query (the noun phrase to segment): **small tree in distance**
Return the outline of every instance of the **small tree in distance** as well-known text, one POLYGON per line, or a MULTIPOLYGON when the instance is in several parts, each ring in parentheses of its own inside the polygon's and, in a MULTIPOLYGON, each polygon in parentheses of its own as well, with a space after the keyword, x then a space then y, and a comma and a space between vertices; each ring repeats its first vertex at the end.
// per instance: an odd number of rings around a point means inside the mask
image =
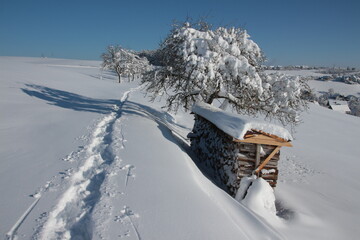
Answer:
POLYGON ((103 69, 111 70, 116 72, 118 76, 119 83, 121 83, 121 75, 127 75, 129 80, 131 75, 131 80, 134 80, 134 76, 137 74, 142 74, 149 70, 149 64, 146 58, 139 57, 135 52, 123 48, 118 45, 113 46, 107 46, 107 52, 101 55, 103 61, 102 65, 103 69))
POLYGON ((180 106, 189 111, 196 101, 203 101, 210 104, 216 99, 221 99, 228 103, 236 112, 252 115, 259 113, 265 114, 268 118, 277 118, 284 124, 295 124, 299 122, 298 112, 306 107, 306 101, 301 99, 301 89, 309 87, 300 79, 277 74, 268 75, 261 71, 261 64, 266 59, 258 45, 252 41, 246 31, 238 28, 225 28, 221 27, 214 30, 207 24, 202 21, 198 24, 185 23, 181 25, 175 25, 167 38, 163 41, 157 54, 160 67, 155 68, 145 74, 143 81, 147 83, 147 91, 153 94, 152 100, 159 96, 165 96, 167 109, 177 111, 180 106))
POLYGON ((102 67, 104 69, 108 70, 112 70, 116 72, 118 76, 119 82, 120 84, 121 80, 121 73, 122 75, 121 69, 120 58, 119 53, 121 49, 121 47, 117 45, 115 46, 108 46, 107 48, 107 52, 102 54, 101 56, 103 60, 102 67))

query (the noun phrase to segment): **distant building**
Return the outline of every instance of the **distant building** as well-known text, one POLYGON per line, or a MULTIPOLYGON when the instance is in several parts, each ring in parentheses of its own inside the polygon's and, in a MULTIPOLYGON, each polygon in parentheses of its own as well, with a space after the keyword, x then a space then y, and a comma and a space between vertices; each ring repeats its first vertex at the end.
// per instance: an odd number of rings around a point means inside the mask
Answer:
POLYGON ((316 80, 325 81, 329 81, 335 79, 333 77, 326 75, 328 76, 322 76, 317 78, 316 80))
POLYGON ((329 100, 329 108, 335 111, 343 113, 350 114, 351 112, 351 110, 349 109, 347 101, 334 100, 330 99, 329 100))

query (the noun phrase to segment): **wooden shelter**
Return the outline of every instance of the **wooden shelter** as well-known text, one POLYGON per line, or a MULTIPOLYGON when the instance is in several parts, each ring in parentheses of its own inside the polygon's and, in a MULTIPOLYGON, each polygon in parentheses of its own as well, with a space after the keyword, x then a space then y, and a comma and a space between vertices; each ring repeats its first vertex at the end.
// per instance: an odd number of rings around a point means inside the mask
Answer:
POLYGON ((290 142, 275 135, 269 134, 260 130, 252 129, 246 133, 243 140, 235 139, 233 141, 241 144, 239 146, 241 155, 237 157, 237 161, 239 161, 240 167, 240 171, 239 176, 249 176, 255 174, 260 177, 267 181, 272 187, 276 187, 278 176, 278 162, 280 158, 280 150, 281 146, 292 147, 292 145, 290 142))
POLYGON ((223 111, 205 103, 201 103, 194 106, 193 111, 195 115, 195 122, 193 130, 188 136, 191 142, 191 146, 193 150, 201 160, 206 162, 217 171, 220 178, 227 187, 230 193, 234 196, 238 190, 241 178, 245 176, 250 176, 254 174, 265 179, 272 187, 276 186, 279 172, 278 167, 278 162, 280 158, 280 147, 291 147, 291 135, 287 130, 279 126, 269 123, 246 119, 237 115, 223 111))

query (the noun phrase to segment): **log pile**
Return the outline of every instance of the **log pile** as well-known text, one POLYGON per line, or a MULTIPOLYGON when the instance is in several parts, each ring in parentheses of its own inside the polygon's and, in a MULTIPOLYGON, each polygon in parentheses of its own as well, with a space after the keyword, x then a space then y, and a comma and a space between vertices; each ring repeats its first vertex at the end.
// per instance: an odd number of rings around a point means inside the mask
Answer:
MULTIPOLYGON (((237 160, 240 166, 239 171, 240 171, 239 176, 240 178, 244 176, 250 176, 256 168, 256 160, 257 144, 249 143, 237 143, 240 149, 241 155, 237 156, 237 160)), ((280 158, 280 152, 277 152, 259 173, 259 177, 264 178, 272 187, 276 187, 276 183, 278 176, 278 162, 280 158)), ((266 145, 260 145, 260 156, 259 163, 261 164, 266 158, 268 156, 275 150, 276 146, 266 145)))
MULTIPOLYGON (((274 151, 277 146, 237 141, 232 137, 220 130, 213 124, 204 118, 196 114, 195 115, 195 122, 193 130, 188 136, 191 142, 191 147, 200 160, 204 162, 215 170, 221 181, 227 186, 229 194, 230 194, 234 197, 238 189, 242 177, 252 175, 253 171, 274 151)), ((266 180, 272 187, 276 186, 278 175, 278 161, 281 153, 277 152, 259 173, 258 175, 266 180)), ((254 136, 254 132, 248 132, 247 135, 254 136)))

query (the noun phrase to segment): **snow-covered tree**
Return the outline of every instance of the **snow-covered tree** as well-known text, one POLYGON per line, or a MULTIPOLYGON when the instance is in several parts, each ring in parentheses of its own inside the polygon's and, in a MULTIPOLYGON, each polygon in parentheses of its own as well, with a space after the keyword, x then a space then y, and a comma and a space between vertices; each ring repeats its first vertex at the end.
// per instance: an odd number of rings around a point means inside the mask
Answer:
POLYGON ((258 111, 264 114, 270 118, 276 118, 282 122, 285 126, 288 123, 292 124, 296 124, 300 121, 299 116, 299 112, 300 112, 307 108, 308 100, 304 96, 304 92, 312 93, 311 89, 306 82, 306 80, 298 76, 290 76, 283 74, 276 73, 270 74, 260 73, 262 81, 263 93, 260 97, 259 107, 258 111))
POLYGON ((158 66, 162 63, 160 63, 160 58, 159 54, 160 52, 156 50, 143 50, 137 53, 137 54, 139 57, 146 58, 148 61, 150 65, 154 66, 158 66))
POLYGON ((284 123, 297 123, 297 110, 301 109, 306 105, 306 101, 300 98, 302 86, 306 84, 297 78, 292 78, 281 75, 267 75, 261 71, 261 64, 265 59, 261 50, 257 44, 251 40, 246 31, 238 28, 218 28, 212 31, 207 25, 201 24, 196 26, 186 23, 181 26, 175 26, 161 45, 158 51, 161 66, 147 73, 143 81, 148 83, 147 90, 153 94, 153 98, 166 95, 166 107, 170 110, 177 110, 182 106, 188 111, 197 100, 211 104, 216 99, 222 99, 240 113, 253 114, 264 113, 269 117, 276 117, 284 123))
POLYGON ((117 45, 115 46, 107 46, 107 52, 102 54, 103 63, 102 64, 103 69, 113 70, 117 73, 119 80, 119 84, 121 81, 121 76, 125 74, 133 80, 136 74, 142 74, 149 70, 149 64, 146 58, 140 57, 134 52, 130 50, 125 49, 117 45))
POLYGON ((354 97, 353 98, 352 97, 348 103, 352 115, 360 117, 360 98, 354 97))
POLYGON ((152 68, 151 67, 148 60, 144 57, 140 57, 136 52, 128 52, 128 56, 127 61, 124 62, 124 68, 123 66, 124 71, 124 75, 125 74, 132 77, 132 80, 134 80, 134 76, 137 75, 141 75, 150 70, 152 68))
POLYGON ((117 73, 119 80, 119 84, 121 81, 121 74, 122 74, 120 66, 120 58, 119 53, 122 48, 120 46, 116 45, 114 46, 108 46, 107 48, 107 52, 103 53, 101 56, 103 60, 102 67, 103 69, 115 71, 117 73))

